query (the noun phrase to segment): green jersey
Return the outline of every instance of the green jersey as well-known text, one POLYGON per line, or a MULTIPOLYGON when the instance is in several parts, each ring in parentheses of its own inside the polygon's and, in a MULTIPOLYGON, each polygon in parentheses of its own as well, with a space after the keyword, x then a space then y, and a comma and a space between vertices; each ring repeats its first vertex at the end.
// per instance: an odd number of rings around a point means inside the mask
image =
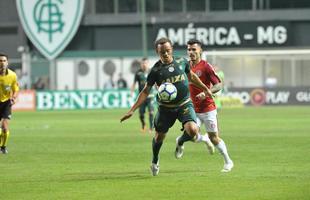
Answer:
MULTIPOLYGON (((139 93, 142 91, 146 83, 147 79, 148 72, 146 71, 145 73, 143 70, 139 69, 136 73, 134 79, 134 83, 138 83, 138 87, 139 93)), ((155 92, 153 88, 152 88, 148 97, 148 98, 152 98, 156 95, 154 95, 155 92)))
POLYGON ((136 73, 134 79, 134 83, 138 83, 138 87, 140 93, 144 87, 147 80, 147 72, 142 71, 144 70, 139 69, 136 73))
POLYGON ((182 104, 189 101, 189 90, 188 85, 189 83, 187 75, 190 71, 190 66, 188 61, 184 58, 174 58, 173 62, 169 64, 164 64, 160 61, 154 64, 147 78, 147 84, 148 86, 152 86, 156 83, 157 86, 160 86, 162 83, 167 82, 173 83, 177 90, 177 97, 172 101, 168 103, 161 102, 159 98, 158 97, 156 98, 159 104, 160 105, 173 107, 177 107, 182 104))

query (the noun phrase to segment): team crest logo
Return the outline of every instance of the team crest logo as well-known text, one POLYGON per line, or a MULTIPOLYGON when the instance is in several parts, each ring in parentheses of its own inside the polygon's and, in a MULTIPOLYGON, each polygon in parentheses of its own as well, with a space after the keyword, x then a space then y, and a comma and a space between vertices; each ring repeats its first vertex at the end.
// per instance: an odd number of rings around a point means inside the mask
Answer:
POLYGON ((173 68, 172 66, 168 68, 168 70, 169 72, 173 72, 174 70, 174 66, 173 68))
POLYGON ((17 8, 20 19, 25 32, 30 40, 43 55, 47 58, 51 60, 57 57, 65 48, 71 40, 75 34, 78 28, 83 14, 84 4, 84 0, 16 0, 17 8))
POLYGON ((196 74, 199 78, 202 74, 203 73, 199 70, 198 71, 197 69, 196 74))

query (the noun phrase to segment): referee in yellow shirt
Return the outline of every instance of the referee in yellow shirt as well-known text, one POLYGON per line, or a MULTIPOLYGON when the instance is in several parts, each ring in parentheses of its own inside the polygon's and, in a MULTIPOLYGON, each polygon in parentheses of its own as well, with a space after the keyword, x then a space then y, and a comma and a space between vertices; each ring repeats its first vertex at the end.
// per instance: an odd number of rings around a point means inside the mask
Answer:
POLYGON ((0 150, 3 154, 7 154, 8 152, 7 148, 6 147, 8 141, 9 133, 9 121, 11 117, 11 108, 13 104, 15 104, 17 97, 19 88, 18 85, 16 73, 9 69, 8 68, 8 56, 0 53, 0 118, 1 122, 0 137, 0 150))

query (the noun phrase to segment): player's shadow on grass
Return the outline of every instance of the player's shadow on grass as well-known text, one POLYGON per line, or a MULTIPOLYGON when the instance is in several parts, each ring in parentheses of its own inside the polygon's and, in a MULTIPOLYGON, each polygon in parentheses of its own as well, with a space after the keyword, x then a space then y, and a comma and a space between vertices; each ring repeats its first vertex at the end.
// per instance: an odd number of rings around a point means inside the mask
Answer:
POLYGON ((189 174, 194 175, 196 174, 200 176, 204 174, 206 174, 211 173, 207 170, 203 169, 200 169, 194 168, 190 170, 186 169, 182 170, 181 169, 177 170, 170 170, 172 169, 163 170, 159 173, 161 174, 171 175, 182 174, 189 174))
MULTIPOLYGON (((138 180, 149 179, 153 178, 150 171, 132 171, 130 172, 108 172, 88 173, 77 173, 67 174, 64 176, 64 180, 67 181, 82 181, 101 180, 129 180, 127 179, 134 180, 138 180)), ((188 174, 186 173, 193 174, 197 174, 197 176, 202 176, 202 174, 206 174, 207 172, 206 170, 194 169, 192 170, 162 170, 159 175, 167 176, 178 174, 188 174)))
POLYGON ((69 181, 81 181, 100 180, 123 180, 128 180, 128 179, 132 180, 136 180, 147 179, 151 178, 150 173, 141 172, 135 171, 131 171, 133 172, 108 172, 88 173, 81 173, 67 174, 64 176, 64 180, 69 181))

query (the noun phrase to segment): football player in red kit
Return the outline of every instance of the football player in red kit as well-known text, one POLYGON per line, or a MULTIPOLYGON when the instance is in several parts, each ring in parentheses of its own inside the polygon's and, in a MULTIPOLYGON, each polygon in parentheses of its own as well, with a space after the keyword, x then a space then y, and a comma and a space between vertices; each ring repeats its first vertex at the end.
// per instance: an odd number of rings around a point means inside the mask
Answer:
MULTIPOLYGON (((230 172, 234 165, 233 162, 229 156, 225 142, 219 136, 218 124, 217 119, 217 109, 213 98, 204 94, 201 89, 192 84, 189 84, 190 92, 190 96, 193 102, 195 111, 198 119, 198 126, 204 125, 207 132, 207 134, 202 136, 201 141, 205 141, 209 138, 213 144, 218 150, 224 159, 224 166, 221 172, 230 172)), ((210 90, 213 94, 216 93, 222 89, 221 79, 217 76, 212 66, 206 61, 201 59, 202 49, 202 44, 199 40, 193 39, 187 42, 187 51, 190 61, 191 69, 210 90)))

